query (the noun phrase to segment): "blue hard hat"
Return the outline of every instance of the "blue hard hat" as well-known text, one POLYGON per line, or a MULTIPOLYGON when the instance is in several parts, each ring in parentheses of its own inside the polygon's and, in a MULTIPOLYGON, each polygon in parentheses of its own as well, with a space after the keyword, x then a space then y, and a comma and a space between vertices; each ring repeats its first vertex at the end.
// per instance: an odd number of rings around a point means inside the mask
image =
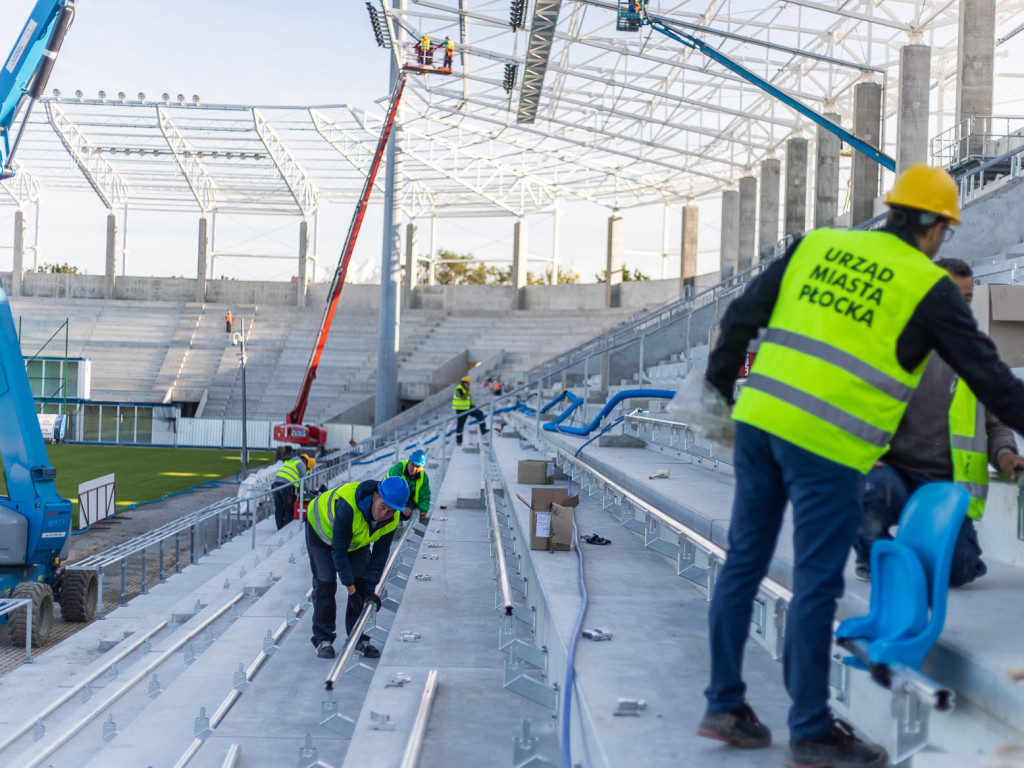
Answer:
POLYGON ((414 465, 420 467, 425 466, 427 458, 426 452, 421 449, 418 449, 411 454, 409 458, 409 462, 414 465))
POLYGON ((382 499, 387 506, 395 510, 404 510, 408 501, 410 493, 408 483, 401 477, 394 476, 392 477, 387 477, 378 484, 378 491, 382 499))

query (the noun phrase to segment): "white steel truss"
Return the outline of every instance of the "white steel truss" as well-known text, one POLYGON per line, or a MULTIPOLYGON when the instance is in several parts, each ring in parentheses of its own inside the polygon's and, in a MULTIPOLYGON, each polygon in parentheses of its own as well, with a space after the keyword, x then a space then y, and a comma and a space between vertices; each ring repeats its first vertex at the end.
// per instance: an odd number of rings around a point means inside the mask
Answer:
POLYGON ((124 177, 102 156, 101 152, 58 105, 49 101, 46 106, 50 123, 67 151, 92 188, 107 208, 113 212, 116 207, 125 204, 128 198, 128 184, 124 177))
POLYGON ((217 201, 217 187, 215 181, 181 131, 164 108, 156 107, 159 127, 174 157, 192 192, 201 211, 205 214, 213 208, 217 201))
POLYGON ((285 144, 281 140, 270 123, 258 108, 252 108, 253 121, 260 139, 289 190, 303 218, 310 218, 319 208, 319 189, 285 144))

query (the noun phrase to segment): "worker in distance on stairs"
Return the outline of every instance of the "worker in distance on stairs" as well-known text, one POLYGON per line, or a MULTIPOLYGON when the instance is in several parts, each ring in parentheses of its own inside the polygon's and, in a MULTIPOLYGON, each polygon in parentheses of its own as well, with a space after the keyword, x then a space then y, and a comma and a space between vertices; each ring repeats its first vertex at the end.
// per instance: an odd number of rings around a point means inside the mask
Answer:
POLYGON ((306 454, 300 454, 299 456, 284 462, 276 474, 273 489, 273 493, 275 520, 278 531, 294 519, 294 507, 302 480, 315 467, 315 459, 306 454))
MULTIPOLYGON (((1013 480, 1024 467, 1024 460, 1016 451, 1016 442, 1012 431, 982 407, 970 389, 940 356, 931 355, 920 381, 886 453, 866 475, 864 491, 863 514, 854 548, 856 555, 855 576, 862 580, 871 580, 870 552, 875 540, 890 539, 889 529, 899 522, 900 515, 910 496, 922 485, 929 482, 954 482, 964 487, 971 496, 968 512, 955 545, 950 572, 950 586, 959 587, 971 582, 987 573, 974 523, 984 515, 990 463, 1013 480)), ((973 273, 969 265, 959 259, 939 259, 935 263, 947 271, 960 290, 967 304, 971 305, 974 289, 973 273)))
POLYGON ((736 424, 734 459, 736 485, 726 559, 717 578, 709 612, 711 665, 706 712, 697 733, 744 748, 768 747, 772 735, 747 703, 741 669, 758 584, 768 571, 788 500, 792 502, 794 523, 793 597, 788 609, 783 656, 785 685, 792 701, 788 719, 790 741, 785 763, 792 768, 880 768, 888 759, 885 748, 859 740, 849 725, 835 718, 828 705, 833 625, 837 601, 844 591, 843 571, 860 522, 864 476, 885 453, 933 349, 944 358, 991 412, 1013 429, 1024 433, 1024 384, 1001 362, 993 342, 979 331, 970 310, 948 273, 931 262, 960 217, 958 186, 945 170, 918 163, 900 175, 885 201, 891 210, 881 231, 838 231, 826 228, 806 234, 731 303, 722 321, 720 341, 709 358, 704 399, 709 410, 732 407, 734 384, 750 342, 765 328, 748 380, 731 412, 736 424))
POLYGON ((402 517, 405 521, 411 518, 415 510, 419 510, 419 522, 427 522, 430 507, 431 495, 429 480, 425 467, 427 459, 426 452, 421 449, 417 449, 410 456, 408 460, 398 461, 388 470, 387 477, 402 477, 410 487, 410 497, 402 517))
POLYGON ((485 436, 488 431, 485 421, 485 414, 478 408, 474 408, 470 391, 471 378, 465 375, 454 389, 452 403, 452 409, 457 413, 456 438, 457 445, 462 446, 463 430, 467 419, 471 416, 475 419, 474 423, 479 424, 480 434, 485 436))
MULTIPOLYGON (((310 503, 305 529, 306 543, 312 573, 313 599, 312 642, 319 658, 333 658, 335 654, 333 643, 336 638, 337 584, 339 579, 347 591, 345 622, 346 634, 350 634, 366 603, 373 602, 379 611, 382 602, 375 591, 388 559, 395 530, 409 499, 409 486, 402 477, 389 477, 379 482, 374 480, 347 484, 319 495, 310 503)), ((369 642, 369 636, 361 635, 357 647, 364 657, 378 658, 381 652, 369 642)))

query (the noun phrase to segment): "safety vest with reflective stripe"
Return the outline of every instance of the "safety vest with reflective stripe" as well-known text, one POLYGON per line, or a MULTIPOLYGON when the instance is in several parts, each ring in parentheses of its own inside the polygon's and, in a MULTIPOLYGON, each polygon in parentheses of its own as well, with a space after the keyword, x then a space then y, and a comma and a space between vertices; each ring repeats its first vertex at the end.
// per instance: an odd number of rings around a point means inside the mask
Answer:
POLYGON ((472 406, 472 400, 467 389, 461 384, 456 386, 453 394, 452 407, 455 410, 469 410, 472 406))
POLYGON ((954 482, 967 490, 971 498, 967 513, 969 517, 976 520, 981 519, 984 513, 988 487, 988 448, 984 409, 978 405, 977 398, 962 379, 957 379, 956 388, 949 413, 951 449, 954 482))
POLYGON ((291 460, 285 461, 280 469, 276 472, 276 478, 290 483, 298 490, 301 476, 299 468, 300 463, 304 468, 305 465, 302 459, 297 458, 291 460))
POLYGON ((418 503, 420 490, 426 477, 426 472, 422 468, 416 478, 410 482, 410 478, 407 472, 408 464, 408 460, 400 460, 397 464, 401 466, 401 471, 396 476, 402 477, 410 486, 410 502, 418 503))
POLYGON ((431 47, 431 41, 428 36, 424 36, 420 38, 420 45, 423 51, 428 51, 431 47))
POLYGON ((897 340, 923 298, 947 273, 894 234, 820 229, 806 235, 794 253, 782 279, 779 294, 747 382, 733 412, 734 418, 762 429, 819 456, 866 473, 884 453, 920 379, 927 358, 912 372, 905 371, 896 358, 897 340))
POLYGON ((332 543, 335 512, 335 504, 339 498, 345 501, 352 510, 352 535, 348 551, 353 551, 369 545, 397 528, 400 512, 396 511, 391 519, 385 524, 371 531, 369 523, 356 503, 356 489, 360 483, 352 482, 318 496, 311 505, 314 510, 309 516, 309 520, 320 539, 329 545, 332 543))

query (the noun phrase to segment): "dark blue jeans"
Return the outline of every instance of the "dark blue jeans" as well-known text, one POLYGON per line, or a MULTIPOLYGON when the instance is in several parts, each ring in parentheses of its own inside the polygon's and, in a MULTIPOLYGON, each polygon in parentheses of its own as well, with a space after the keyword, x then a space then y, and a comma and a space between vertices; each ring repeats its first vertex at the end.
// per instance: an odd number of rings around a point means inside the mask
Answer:
MULTIPOLYGON (((868 474, 865 481, 863 515, 854 546, 857 562, 870 564, 870 550, 875 541, 892 538, 888 532, 891 527, 898 524, 900 516, 910 496, 921 486, 931 481, 924 477, 882 462, 882 466, 873 468, 868 474)), ((969 518, 965 518, 955 545, 950 572, 950 586, 956 587, 965 585, 987 573, 987 567, 981 559, 982 552, 973 521, 969 518)))
POLYGON ((737 481, 729 537, 729 551, 714 588, 710 611, 711 682, 705 692, 710 712, 732 711, 745 701, 746 686, 742 679, 743 654, 750 628, 753 600, 774 552, 787 500, 793 504, 794 528, 793 599, 788 611, 783 659, 785 685, 792 701, 788 721, 791 739, 801 741, 819 738, 831 724, 831 713, 828 705, 830 656, 836 604, 844 589, 843 568, 857 530, 860 515, 863 474, 811 453, 753 426, 737 423, 734 462, 737 481))
POLYGON ((474 423, 479 424, 480 434, 486 434, 488 430, 485 421, 485 414, 478 408, 472 408, 474 409, 457 412, 457 419, 456 434, 457 444, 461 445, 465 423, 471 415, 474 419, 474 423))
MULTIPOLYGON (((313 603, 312 642, 315 647, 325 640, 333 643, 337 637, 336 632, 337 609, 336 598, 338 579, 332 556, 331 548, 322 541, 308 522, 304 524, 307 550, 312 572, 313 603)), ((354 577, 359 581, 366 573, 371 551, 370 545, 347 553, 354 577)), ((360 613, 352 610, 354 606, 348 601, 345 618, 346 634, 350 633, 360 613)))

